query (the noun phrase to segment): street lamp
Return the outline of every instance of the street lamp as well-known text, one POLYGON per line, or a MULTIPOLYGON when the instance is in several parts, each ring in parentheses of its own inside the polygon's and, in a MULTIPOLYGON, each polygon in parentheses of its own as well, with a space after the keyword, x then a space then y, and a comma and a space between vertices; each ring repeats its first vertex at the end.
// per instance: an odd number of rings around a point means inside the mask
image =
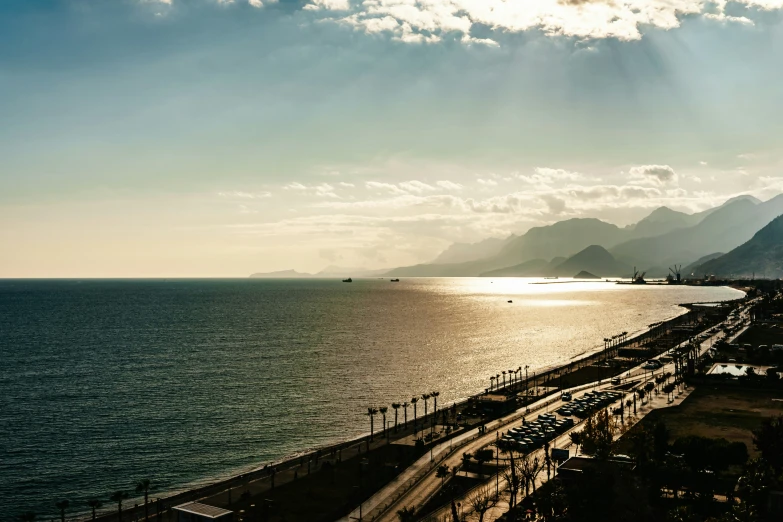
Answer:
POLYGON ((360 496, 359 509, 359 515, 358 519, 355 517, 349 517, 353 520, 358 520, 358 522, 362 522, 362 510, 361 491, 361 487, 359 486, 353 486, 353 490, 354 489, 358 490, 360 496))

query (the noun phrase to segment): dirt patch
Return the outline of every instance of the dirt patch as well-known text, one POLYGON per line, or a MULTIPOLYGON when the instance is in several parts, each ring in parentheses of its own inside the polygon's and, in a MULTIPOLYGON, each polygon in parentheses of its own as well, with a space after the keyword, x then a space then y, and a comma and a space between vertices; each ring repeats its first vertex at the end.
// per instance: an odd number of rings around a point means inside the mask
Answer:
MULTIPOLYGON (((679 406, 654 411, 645 417, 640 424, 629 430, 629 435, 643 426, 651 427, 659 420, 663 420, 670 432, 670 441, 689 435, 694 435, 713 438, 724 438, 731 442, 745 442, 751 457, 759 455, 752 444, 752 430, 757 428, 764 418, 783 414, 783 393, 779 391, 700 386, 679 406)), ((629 448, 627 444, 628 437, 626 436, 618 442, 618 452, 627 452, 629 448)))

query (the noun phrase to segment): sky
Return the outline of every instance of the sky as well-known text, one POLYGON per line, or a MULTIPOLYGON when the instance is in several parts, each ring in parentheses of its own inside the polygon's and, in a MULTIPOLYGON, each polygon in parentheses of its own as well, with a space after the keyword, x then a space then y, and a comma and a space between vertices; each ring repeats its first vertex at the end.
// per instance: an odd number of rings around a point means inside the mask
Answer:
POLYGON ((573 217, 596 217, 625 227, 661 205, 693 213, 744 193, 767 199, 783 191, 783 66, 783 0, 700 1, 678 0, 5 0, 0 3, 0 277, 242 277, 254 272, 294 269, 314 273, 329 265, 380 269, 429 261, 450 244, 503 236, 573 217))

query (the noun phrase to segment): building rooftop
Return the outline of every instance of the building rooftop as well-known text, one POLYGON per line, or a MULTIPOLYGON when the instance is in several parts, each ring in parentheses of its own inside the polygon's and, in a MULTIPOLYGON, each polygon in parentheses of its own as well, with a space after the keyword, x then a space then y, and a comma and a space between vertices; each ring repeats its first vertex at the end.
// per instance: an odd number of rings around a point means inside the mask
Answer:
POLYGON ((233 512, 225 509, 196 502, 190 502, 173 507, 173 509, 197 515, 208 518, 213 518, 215 519, 232 513, 233 512))

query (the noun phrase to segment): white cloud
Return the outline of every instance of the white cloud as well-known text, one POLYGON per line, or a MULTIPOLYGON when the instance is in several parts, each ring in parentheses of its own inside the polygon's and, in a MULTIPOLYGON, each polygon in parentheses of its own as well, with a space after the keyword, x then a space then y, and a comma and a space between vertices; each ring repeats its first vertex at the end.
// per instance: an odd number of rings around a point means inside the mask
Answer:
POLYGON ((333 191, 335 190, 333 186, 327 183, 323 183, 316 185, 307 186, 297 182, 292 182, 283 186, 283 189, 290 190, 306 194, 320 197, 339 198, 339 196, 333 191))
POLYGON ((446 190, 457 191, 461 190, 463 187, 461 184, 446 180, 442 180, 437 182, 436 181, 436 185, 446 190))
POLYGON ((228 198, 243 199, 262 199, 271 197, 271 193, 266 191, 260 192, 254 192, 232 191, 228 191, 226 192, 219 192, 218 195, 222 197, 228 198))
POLYGON ((644 165, 632 167, 629 171, 631 181, 639 183, 650 183, 656 185, 662 185, 676 183, 678 180, 678 176, 674 169, 668 165, 644 165))
POLYGON ((349 0, 311 0, 311 3, 304 6, 304 9, 309 10, 323 10, 342 11, 346 11, 350 9, 350 4, 349 0))
POLYGON ((371 182, 365 182, 365 187, 370 190, 383 192, 391 194, 400 195, 407 195, 408 193, 400 188, 396 185, 388 183, 369 181, 371 182))
POLYGON ((349 188, 353 188, 356 186, 352 183, 344 182, 339 182, 339 185, 343 187, 349 188))
MULTIPOLYGON (((499 33, 515 33, 536 29, 550 35, 561 35, 579 38, 615 38, 621 40, 639 40, 642 36, 641 27, 672 29, 678 27, 685 16, 701 14, 704 18, 722 23, 728 22, 753 24, 749 18, 726 15, 726 0, 707 2, 700 0, 623 0, 619 1, 587 0, 366 0, 351 3, 346 0, 312 0, 304 7, 310 10, 353 11, 349 14, 332 19, 367 33, 391 32, 393 38, 408 43, 436 42, 449 34, 466 45, 477 44, 496 46, 497 42, 490 38, 479 38, 472 35, 472 30, 479 25, 499 33)), ((783 8, 783 0, 737 0, 736 4, 768 10, 783 8)))
POLYGON ((404 182, 398 184, 400 188, 408 192, 419 194, 430 191, 435 191, 436 188, 428 184, 415 180, 404 182))
POLYGON ((492 179, 486 179, 478 178, 477 181, 480 184, 486 186, 496 186, 498 185, 497 181, 496 181, 492 179))

